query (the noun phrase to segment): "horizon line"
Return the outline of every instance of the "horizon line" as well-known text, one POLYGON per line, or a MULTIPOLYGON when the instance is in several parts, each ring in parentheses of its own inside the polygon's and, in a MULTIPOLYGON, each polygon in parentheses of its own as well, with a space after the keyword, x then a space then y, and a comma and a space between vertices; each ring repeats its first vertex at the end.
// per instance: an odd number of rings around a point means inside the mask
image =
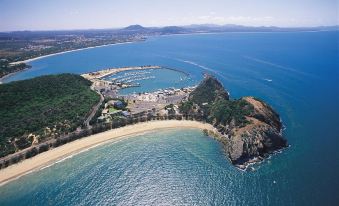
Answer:
POLYGON ((273 25, 267 26, 262 25, 262 26, 253 26, 237 24, 216 24, 212 23, 196 24, 192 23, 194 24, 178 25, 168 25, 148 26, 144 26, 140 24, 131 24, 126 26, 118 27, 97 28, 88 28, 68 29, 45 29, 47 30, 41 29, 34 29, 14 30, 0 30, 0 33, 24 32, 43 32, 64 31, 78 31, 99 30, 117 30, 126 28, 130 26, 137 26, 135 25, 141 26, 145 28, 155 28, 174 27, 181 27, 198 26, 202 26, 206 25, 213 26, 221 26, 219 27, 226 26, 239 26, 253 28, 275 28, 290 29, 307 28, 311 28, 332 27, 339 27, 339 24, 335 25, 327 25, 307 26, 277 26, 273 25))

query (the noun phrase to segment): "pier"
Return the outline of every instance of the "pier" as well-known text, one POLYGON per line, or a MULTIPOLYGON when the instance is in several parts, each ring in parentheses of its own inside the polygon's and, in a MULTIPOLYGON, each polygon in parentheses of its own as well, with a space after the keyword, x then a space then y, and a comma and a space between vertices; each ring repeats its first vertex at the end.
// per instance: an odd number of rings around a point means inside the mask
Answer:
POLYGON ((159 69, 163 68, 159 66, 154 66, 151 65, 147 66, 130 67, 112 68, 111 68, 98 71, 94 72, 87 73, 80 75, 87 79, 93 81, 91 80, 97 79, 101 79, 108 76, 121 72, 133 70, 140 70, 155 69, 159 69))

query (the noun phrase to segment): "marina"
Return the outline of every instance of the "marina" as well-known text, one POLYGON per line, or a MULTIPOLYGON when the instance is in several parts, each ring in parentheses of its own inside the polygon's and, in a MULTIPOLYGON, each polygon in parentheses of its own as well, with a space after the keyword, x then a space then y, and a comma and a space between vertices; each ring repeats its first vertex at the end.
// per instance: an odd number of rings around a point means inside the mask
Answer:
POLYGON ((119 96, 125 96, 133 94, 141 94, 147 92, 154 92, 170 88, 178 88, 176 89, 192 86, 193 84, 188 73, 182 71, 177 69, 172 69, 167 67, 155 66, 140 66, 136 67, 132 67, 114 68, 101 70, 99 71, 82 74, 83 77, 93 82, 93 88, 97 91, 101 92, 104 96, 108 96, 112 98, 115 98, 119 96), (154 87, 153 91, 152 91, 152 87, 154 87))
MULTIPOLYGON (((30 62, 33 68, 11 76, 10 81, 30 78, 42 75, 69 72, 78 74, 89 73, 98 68, 119 68, 124 66, 147 65, 165 65, 172 68, 180 68, 189 73, 191 81, 180 81, 185 75, 161 69, 153 69, 152 73, 158 72, 163 74, 159 78, 143 80, 139 86, 110 91, 118 96, 133 95, 137 99, 145 98, 150 106, 154 105, 152 93, 173 87, 179 89, 195 85, 200 79, 202 73, 213 67, 216 75, 236 99, 246 95, 252 95, 266 101, 280 114, 286 128, 284 132, 291 146, 281 154, 273 156, 261 164, 251 166, 253 171, 242 172, 232 166, 225 158, 221 145, 207 137, 198 131, 180 129, 174 133, 161 131, 155 135, 141 135, 136 138, 129 138, 107 146, 94 148, 42 170, 28 175, 1 187, 0 205, 58 204, 64 206, 68 203, 81 204, 86 200, 94 204, 105 204, 104 199, 109 197, 113 204, 137 205, 138 201, 144 201, 145 205, 187 203, 192 200, 198 205, 208 205, 212 203, 219 205, 332 205, 337 200, 335 180, 338 168, 333 158, 338 156, 337 141, 337 131, 338 97, 333 94, 338 94, 337 79, 337 59, 336 46, 337 32, 283 32, 281 33, 237 33, 201 35, 172 36, 160 37, 146 42, 96 48, 57 55, 30 62), (208 67, 207 69, 188 63, 177 61, 178 58, 208 67), (158 89, 153 82, 161 78, 167 80, 166 84, 160 83, 158 89), (265 61, 254 61, 243 56, 251 56, 265 61), (157 203, 149 196, 161 197, 157 203), (281 65, 295 70, 284 69, 281 65), (269 83, 264 78, 274 80, 269 83), (130 181, 126 184, 126 175, 130 181), (132 202, 129 197, 135 197, 132 202), (77 198, 72 197, 76 192, 77 198), (294 59, 288 61, 287 57, 294 59)), ((109 86, 109 81, 100 80, 109 86)), ((136 72, 129 70, 125 72, 136 72)))
POLYGON ((115 68, 111 68, 98 71, 94 72, 87 73, 82 75, 85 78, 90 80, 95 79, 101 79, 107 76, 115 74, 121 72, 133 70, 138 70, 155 69, 161 69, 161 67, 159 66, 140 66, 138 67, 129 67, 115 68))
POLYGON ((176 69, 172 69, 158 66, 140 66, 136 67, 128 67, 102 70, 81 75, 94 83, 91 88, 108 100, 103 109, 99 118, 100 121, 111 122, 115 115, 121 115, 125 116, 142 114, 145 112, 150 112, 154 115, 168 115, 168 110, 164 108, 168 105, 176 105, 172 108, 176 111, 178 110, 177 104, 188 97, 188 96, 197 86, 189 86, 178 88, 173 87, 159 88, 154 91, 140 92, 135 92, 123 93, 124 90, 142 86, 150 81, 160 81, 159 78, 168 78, 168 75, 162 74, 165 72, 172 74, 180 74, 173 77, 173 81, 181 81, 189 79, 189 75, 186 73, 176 69), (125 112, 119 109, 115 104, 121 100, 126 103, 125 112))

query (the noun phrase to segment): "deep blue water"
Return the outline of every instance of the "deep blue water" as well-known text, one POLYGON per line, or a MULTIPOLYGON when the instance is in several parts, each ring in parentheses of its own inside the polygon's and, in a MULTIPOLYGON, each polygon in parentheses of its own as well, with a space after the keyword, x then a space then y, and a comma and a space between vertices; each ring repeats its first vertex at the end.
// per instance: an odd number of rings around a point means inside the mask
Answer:
POLYGON ((292 146, 256 167, 254 171, 242 172, 232 167, 223 154, 221 146, 213 140, 202 136, 201 132, 192 130, 166 131, 149 134, 93 149, 41 171, 22 178, 0 188, 0 205, 55 204, 92 204, 145 205, 153 204, 232 205, 336 205, 339 200, 339 126, 339 40, 338 32, 304 32, 299 33, 239 33, 196 35, 181 35, 152 38, 144 42, 91 49, 54 56, 32 62, 33 69, 12 76, 9 80, 16 80, 45 74, 67 72, 81 73, 108 67, 133 66, 155 64, 181 69, 189 73, 193 82, 202 79, 201 72, 209 72, 215 74, 230 92, 233 98, 249 95, 258 97, 268 102, 279 112, 286 127, 284 134, 292 146))

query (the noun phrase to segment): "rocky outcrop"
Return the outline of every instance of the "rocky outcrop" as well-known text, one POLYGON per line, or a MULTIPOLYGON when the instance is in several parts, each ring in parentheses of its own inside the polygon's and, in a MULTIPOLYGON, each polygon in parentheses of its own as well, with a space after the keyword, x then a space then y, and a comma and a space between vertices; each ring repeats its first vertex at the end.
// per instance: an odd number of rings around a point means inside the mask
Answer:
POLYGON ((194 111, 204 111, 205 120, 213 125, 218 130, 219 134, 217 139, 224 145, 225 151, 232 163, 241 169, 245 169, 249 163, 263 160, 270 154, 287 146, 287 142, 281 132, 282 126, 279 115, 266 103, 254 97, 244 97, 238 100, 230 100, 228 94, 220 83, 215 77, 207 76, 197 88, 190 95, 188 101, 191 101, 192 107, 199 108, 194 111), (204 101, 207 101, 209 105, 206 107, 202 106, 204 101))
POLYGON ((266 123, 271 126, 278 129, 280 131, 282 127, 282 126, 279 115, 267 104, 264 102, 254 97, 243 97, 242 99, 246 101, 253 106, 254 110, 252 114, 250 116, 256 119, 266 123))
POLYGON ((222 85, 215 77, 207 75, 194 91, 190 94, 189 99, 195 103, 199 105, 206 103, 209 103, 217 101, 219 99, 224 99, 229 100, 229 96, 227 92, 222 85))
POLYGON ((287 146, 287 142, 285 138, 282 137, 281 131, 282 125, 280 121, 279 115, 269 106, 263 102, 252 97, 247 97, 242 98, 253 105, 254 109, 251 115, 246 117, 249 123, 245 126, 241 128, 235 127, 231 130, 230 135, 229 141, 225 144, 225 148, 228 155, 232 163, 241 168, 245 168, 248 163, 255 161, 259 161, 266 157, 270 154, 287 146))

